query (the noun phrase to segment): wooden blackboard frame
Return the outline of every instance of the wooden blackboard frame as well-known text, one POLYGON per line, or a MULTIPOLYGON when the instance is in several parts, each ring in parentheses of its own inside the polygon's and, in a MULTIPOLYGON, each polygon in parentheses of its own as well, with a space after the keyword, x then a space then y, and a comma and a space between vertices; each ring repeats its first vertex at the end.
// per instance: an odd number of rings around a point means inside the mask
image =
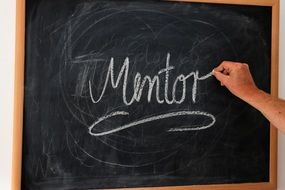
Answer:
MULTIPOLYGON (((25 8, 25 0, 17 0, 16 7, 16 32, 15 63, 14 102, 14 115, 12 163, 12 190, 20 190, 21 188, 22 149, 23 123, 24 89, 24 85, 25 39, 25 17, 26 13, 25 8)), ((277 188, 277 130, 271 123, 270 134, 270 167, 269 182, 257 183, 226 184, 208 185, 177 186, 167 187, 154 187, 132 188, 128 188, 129 190, 133 189, 140 190, 150 190, 154 189, 159 190, 182 190, 186 189, 193 190, 249 190, 273 190, 277 188)), ((201 0, 173 0, 171 1, 190 2, 222 4, 243 5, 262 6, 267 6, 272 8, 272 26, 271 30, 272 34, 271 39, 271 95, 278 98, 278 74, 279 42, 279 0, 201 0)))

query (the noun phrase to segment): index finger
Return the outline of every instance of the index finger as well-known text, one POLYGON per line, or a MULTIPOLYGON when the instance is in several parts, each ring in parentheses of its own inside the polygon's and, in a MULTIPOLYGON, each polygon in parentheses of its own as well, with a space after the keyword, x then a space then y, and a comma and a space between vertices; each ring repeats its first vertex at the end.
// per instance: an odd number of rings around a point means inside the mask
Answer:
POLYGON ((214 69, 216 71, 221 72, 225 70, 232 70, 230 69, 234 68, 239 64, 241 63, 230 61, 223 61, 219 66, 214 69))

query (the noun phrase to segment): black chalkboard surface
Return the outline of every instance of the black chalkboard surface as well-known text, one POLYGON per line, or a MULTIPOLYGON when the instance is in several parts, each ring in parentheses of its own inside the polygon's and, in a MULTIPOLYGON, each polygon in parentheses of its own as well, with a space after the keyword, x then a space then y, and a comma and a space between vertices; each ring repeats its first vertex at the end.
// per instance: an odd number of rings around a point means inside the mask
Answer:
POLYGON ((210 73, 223 59, 248 63, 258 87, 268 92, 270 91, 271 45, 271 8, 263 6, 221 5, 201 3, 186 3, 155 1, 77 0, 26 0, 26 29, 24 117, 22 188, 27 190, 38 189, 82 189, 142 187, 268 182, 269 178, 269 123, 259 112, 234 96, 221 86, 210 73))

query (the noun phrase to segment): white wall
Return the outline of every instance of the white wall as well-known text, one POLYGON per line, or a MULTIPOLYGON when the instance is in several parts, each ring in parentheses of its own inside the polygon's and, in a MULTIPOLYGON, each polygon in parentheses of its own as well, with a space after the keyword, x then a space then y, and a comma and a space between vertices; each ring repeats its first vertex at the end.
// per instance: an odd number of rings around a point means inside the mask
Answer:
POLYGON ((14 69, 14 47, 15 41, 14 37, 15 31, 15 0, 0 0, 0 190, 9 190, 11 181, 11 162, 12 154, 11 156, 12 138, 13 112, 13 91, 14 69))
MULTIPOLYGON (((10 180, 11 172, 12 137, 13 103, 13 92, 14 70, 14 47, 15 41, 14 37, 15 33, 15 0, 0 0, 0 70, 0 190, 7 190, 11 189, 11 178, 10 180)), ((285 4, 284 0, 281 0, 281 9, 280 42, 280 78, 279 91, 280 97, 285 98, 285 28, 285 4)), ((279 145, 278 152, 279 150, 278 161, 278 190, 285 190, 285 135, 279 133, 279 145)))
MULTIPOLYGON (((284 0, 280 0, 280 48, 279 71, 279 96, 284 99, 285 99, 285 2, 284 0)), ((285 190, 285 135, 279 133, 278 140, 278 190, 285 190)))

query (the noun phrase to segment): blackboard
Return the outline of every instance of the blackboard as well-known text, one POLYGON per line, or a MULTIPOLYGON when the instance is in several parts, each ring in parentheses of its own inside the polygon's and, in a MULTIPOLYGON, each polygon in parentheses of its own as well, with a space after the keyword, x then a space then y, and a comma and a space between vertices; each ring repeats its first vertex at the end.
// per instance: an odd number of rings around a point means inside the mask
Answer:
POLYGON ((218 83, 211 73, 213 68, 220 64, 224 59, 248 63, 258 87, 270 93, 272 88, 272 6, 237 5, 193 2, 142 1, 88 0, 26 0, 24 92, 22 171, 21 188, 29 190, 36 189, 89 189, 139 187, 161 187, 184 186, 226 184, 236 185, 250 183, 255 184, 267 184, 271 182, 271 151, 270 124, 261 113, 235 97, 218 83))

